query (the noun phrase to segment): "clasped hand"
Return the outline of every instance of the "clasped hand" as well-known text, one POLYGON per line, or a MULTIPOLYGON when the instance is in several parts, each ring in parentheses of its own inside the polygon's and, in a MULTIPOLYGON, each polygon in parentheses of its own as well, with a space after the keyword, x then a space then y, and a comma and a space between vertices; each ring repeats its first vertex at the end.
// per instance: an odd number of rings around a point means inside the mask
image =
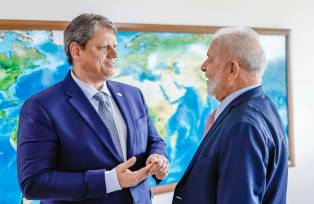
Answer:
POLYGON ((137 185, 148 177, 154 175, 157 179, 162 180, 167 174, 169 169, 168 160, 163 156, 155 154, 151 154, 147 159, 146 162, 146 166, 136 171, 132 171, 128 169, 136 163, 136 157, 133 156, 133 157, 126 161, 120 164, 115 168, 119 183, 121 188, 125 188, 132 187, 137 185))
POLYGON ((153 166, 150 170, 149 173, 150 175, 154 175, 157 179, 161 180, 165 178, 167 176, 169 168, 169 164, 168 160, 164 156, 156 154, 153 154, 149 156, 146 161, 146 167, 147 167, 152 164, 153 164, 153 166))
POLYGON ((154 164, 152 163, 136 171, 133 171, 129 170, 130 167, 134 165, 136 161, 136 157, 133 156, 133 157, 126 161, 120 164, 115 168, 119 183, 121 188, 126 188, 135 186, 139 183, 144 180, 149 176, 150 176, 150 171, 154 166, 154 164))

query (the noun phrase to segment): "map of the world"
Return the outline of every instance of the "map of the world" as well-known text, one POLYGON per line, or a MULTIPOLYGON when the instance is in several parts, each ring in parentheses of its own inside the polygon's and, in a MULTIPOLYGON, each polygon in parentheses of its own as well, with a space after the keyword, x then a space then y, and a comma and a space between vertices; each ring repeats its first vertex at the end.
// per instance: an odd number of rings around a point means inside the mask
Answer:
MULTIPOLYGON (((118 48, 117 70, 113 80, 124 82, 139 87, 144 94, 153 121, 158 131, 168 145, 167 149, 171 168, 168 177, 162 181, 161 185, 176 183, 179 180, 201 141, 206 119, 213 108, 219 103, 206 95, 206 79, 200 69, 201 63, 204 61, 211 38, 211 34, 171 33, 161 33, 121 32, 117 34, 118 48)), ((19 204, 23 198, 18 185, 16 165, 16 138, 19 111, 24 101, 34 94, 63 79, 70 68, 63 49, 63 36, 62 31, 0 31, 0 204, 19 204)), ((288 121, 286 67, 286 40, 284 35, 262 35, 262 41, 267 57, 267 68, 263 80, 264 88, 279 110, 287 134, 288 136, 288 121)), ((157 185, 151 180, 152 186, 157 185)))

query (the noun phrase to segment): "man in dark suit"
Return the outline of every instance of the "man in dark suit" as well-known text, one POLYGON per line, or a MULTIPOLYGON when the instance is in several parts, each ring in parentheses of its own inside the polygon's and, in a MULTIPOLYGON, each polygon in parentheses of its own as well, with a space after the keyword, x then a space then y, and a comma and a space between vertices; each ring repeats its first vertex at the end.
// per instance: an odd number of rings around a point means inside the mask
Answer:
POLYGON ((214 96, 221 102, 217 109, 211 114, 207 123, 207 130, 199 147, 175 190, 173 200, 173 204, 257 204, 261 203, 270 204, 286 204, 287 178, 287 140, 280 117, 273 103, 265 94, 261 84, 261 80, 265 67, 265 55, 256 32, 248 28, 224 28, 214 34, 206 59, 201 68, 208 79, 208 94, 214 96))
POLYGON ((39 199, 44 203, 67 203, 128 204, 132 203, 145 204, 151 203, 151 194, 149 182, 146 178, 152 174, 158 182, 167 175, 168 167, 164 142, 157 132, 152 123, 141 91, 137 88, 124 84, 108 80, 115 70, 116 46, 116 27, 110 20, 100 15, 88 14, 82 14, 74 19, 67 27, 64 34, 65 49, 69 62, 73 67, 64 80, 35 95, 25 102, 21 111, 19 120, 17 157, 18 163, 18 176, 21 189, 25 197, 29 199, 39 199))

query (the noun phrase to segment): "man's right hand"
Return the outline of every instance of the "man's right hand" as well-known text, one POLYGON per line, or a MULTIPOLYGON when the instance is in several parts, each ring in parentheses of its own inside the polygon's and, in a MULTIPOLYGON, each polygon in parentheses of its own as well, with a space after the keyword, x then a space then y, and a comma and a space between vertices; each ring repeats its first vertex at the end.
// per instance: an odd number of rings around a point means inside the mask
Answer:
POLYGON ((136 171, 130 171, 129 168, 134 165, 136 161, 136 157, 133 156, 133 157, 126 161, 120 164, 115 168, 119 183, 121 187, 122 188, 126 188, 135 186, 139 183, 145 179, 149 176, 150 176, 149 173, 154 164, 152 163, 136 171))

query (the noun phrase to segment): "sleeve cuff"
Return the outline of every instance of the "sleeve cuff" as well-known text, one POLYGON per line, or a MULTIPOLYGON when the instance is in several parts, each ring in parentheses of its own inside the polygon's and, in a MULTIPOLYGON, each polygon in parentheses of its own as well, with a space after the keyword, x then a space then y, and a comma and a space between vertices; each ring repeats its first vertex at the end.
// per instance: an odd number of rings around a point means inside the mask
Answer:
POLYGON ((120 190, 122 189, 119 183, 115 168, 109 171, 105 171, 105 181, 106 185, 107 193, 109 193, 120 190))

